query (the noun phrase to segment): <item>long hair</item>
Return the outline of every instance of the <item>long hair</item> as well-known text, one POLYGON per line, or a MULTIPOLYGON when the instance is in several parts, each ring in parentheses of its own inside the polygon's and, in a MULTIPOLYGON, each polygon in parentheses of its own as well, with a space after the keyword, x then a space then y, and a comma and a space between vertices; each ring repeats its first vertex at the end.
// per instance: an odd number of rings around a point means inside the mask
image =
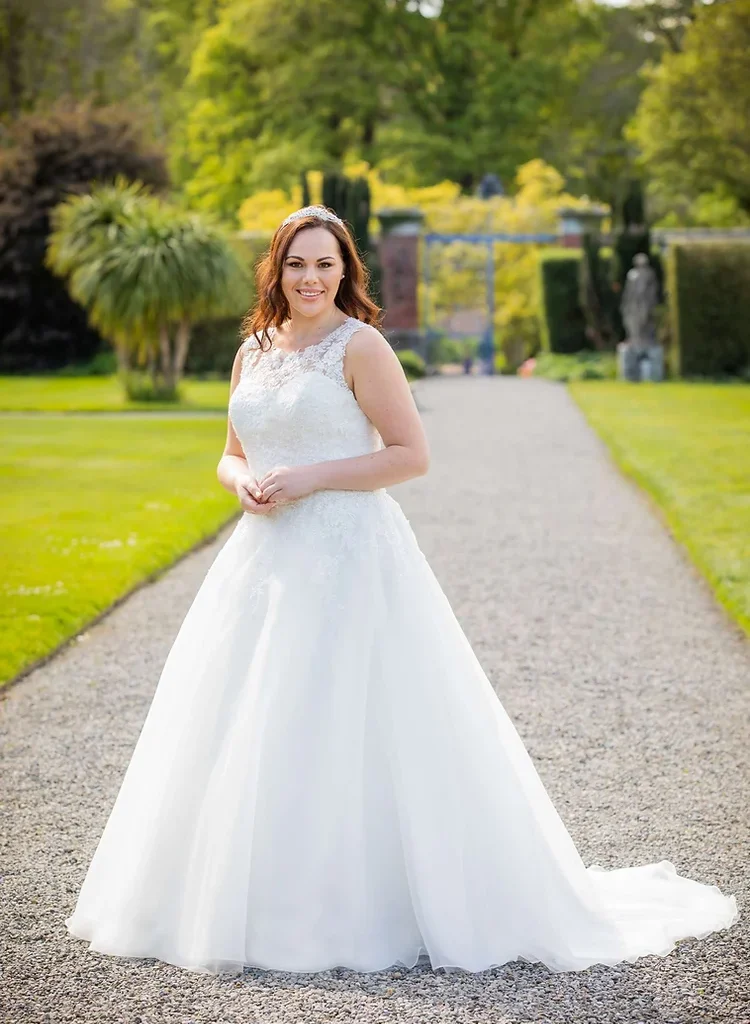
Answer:
POLYGON ((255 271, 257 301, 243 319, 240 331, 244 339, 252 332, 262 349, 261 332, 265 332, 272 326, 279 328, 290 315, 289 305, 281 287, 281 281, 284 263, 292 241, 298 232, 307 228, 322 226, 337 238, 344 263, 344 276, 341 281, 334 302, 343 312, 370 325, 379 326, 382 311, 368 294, 369 272, 359 255, 351 233, 346 225, 310 214, 279 226, 275 232, 268 251, 259 262, 255 271))

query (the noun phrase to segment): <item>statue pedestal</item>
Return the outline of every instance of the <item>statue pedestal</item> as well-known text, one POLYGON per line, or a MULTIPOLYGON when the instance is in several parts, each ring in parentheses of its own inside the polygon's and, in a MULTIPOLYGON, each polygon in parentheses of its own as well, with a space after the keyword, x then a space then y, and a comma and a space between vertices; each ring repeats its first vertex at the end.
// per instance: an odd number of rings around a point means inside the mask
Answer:
POLYGON ((620 343, 617 347, 617 357, 618 379, 636 382, 649 380, 658 382, 664 380, 664 351, 662 345, 654 345, 643 347, 637 347, 630 341, 620 343))

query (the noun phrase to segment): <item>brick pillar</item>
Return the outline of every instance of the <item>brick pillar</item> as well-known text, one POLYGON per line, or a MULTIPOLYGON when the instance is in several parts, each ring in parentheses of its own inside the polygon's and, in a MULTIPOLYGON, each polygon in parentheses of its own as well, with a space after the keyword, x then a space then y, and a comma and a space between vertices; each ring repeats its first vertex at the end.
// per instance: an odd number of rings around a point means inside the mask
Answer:
POLYGON ((589 232, 596 234, 600 232, 602 221, 610 212, 608 207, 593 204, 588 207, 578 208, 558 208, 558 236, 560 245, 569 248, 582 248, 584 233, 589 232))
POLYGON ((380 261, 381 287, 384 308, 383 331, 395 348, 413 348, 420 352, 424 347, 424 340, 421 336, 419 318, 418 287, 419 275, 418 250, 423 214, 419 209, 403 208, 390 208, 377 211, 381 229, 378 252, 380 261))

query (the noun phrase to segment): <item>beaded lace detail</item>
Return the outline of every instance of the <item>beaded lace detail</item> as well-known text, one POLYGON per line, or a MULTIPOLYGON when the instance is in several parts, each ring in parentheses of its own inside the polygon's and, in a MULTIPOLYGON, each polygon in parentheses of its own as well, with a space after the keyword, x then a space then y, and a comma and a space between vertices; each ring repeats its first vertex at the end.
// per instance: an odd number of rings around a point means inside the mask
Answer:
POLYGON ((272 326, 266 335, 272 342, 271 349, 261 349, 259 341, 252 334, 246 338, 243 344, 241 379, 251 374, 254 380, 267 386, 277 386, 299 373, 320 372, 338 384, 350 390, 343 372, 343 365, 346 345, 355 332, 365 325, 356 318, 349 317, 319 342, 296 350, 285 351, 272 345, 277 331, 272 326))

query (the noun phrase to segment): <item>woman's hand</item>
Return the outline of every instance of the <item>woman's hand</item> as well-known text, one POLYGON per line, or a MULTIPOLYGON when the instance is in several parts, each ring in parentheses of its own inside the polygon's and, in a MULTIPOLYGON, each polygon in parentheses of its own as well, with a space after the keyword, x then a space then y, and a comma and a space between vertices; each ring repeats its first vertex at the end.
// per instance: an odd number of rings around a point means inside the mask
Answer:
POLYGON ((261 501, 272 501, 279 504, 283 504, 308 495, 319 489, 320 483, 319 474, 316 465, 278 466, 266 473, 258 482, 261 492, 261 501))
POLYGON ((262 515, 270 513, 278 504, 274 501, 267 501, 263 499, 261 489, 255 477, 246 473, 239 473, 235 478, 235 491, 244 511, 262 515))

